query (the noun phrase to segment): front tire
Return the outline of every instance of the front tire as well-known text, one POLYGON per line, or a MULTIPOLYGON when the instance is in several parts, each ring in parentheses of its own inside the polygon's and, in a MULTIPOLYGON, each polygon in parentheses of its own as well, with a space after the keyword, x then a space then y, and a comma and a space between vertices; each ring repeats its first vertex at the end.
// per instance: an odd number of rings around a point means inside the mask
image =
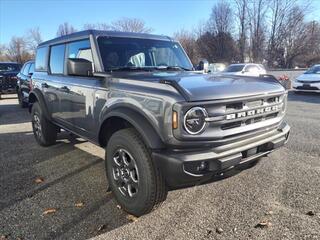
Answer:
POLYGON ((125 211, 136 216, 140 216, 151 211, 166 199, 167 192, 165 182, 160 171, 153 162, 149 151, 136 130, 130 128, 117 131, 111 136, 106 149, 106 169, 109 185, 116 199, 125 211))
POLYGON ((32 126, 34 135, 37 142, 42 146, 49 146, 55 144, 57 138, 58 128, 46 118, 38 102, 34 102, 32 106, 31 117, 32 115, 32 126))

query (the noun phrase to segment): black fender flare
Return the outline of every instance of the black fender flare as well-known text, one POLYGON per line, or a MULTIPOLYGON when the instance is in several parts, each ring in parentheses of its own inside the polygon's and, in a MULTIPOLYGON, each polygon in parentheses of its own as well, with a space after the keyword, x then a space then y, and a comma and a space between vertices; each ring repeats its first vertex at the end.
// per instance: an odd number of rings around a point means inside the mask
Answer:
POLYGON ((38 89, 33 89, 29 94, 29 113, 31 113, 32 105, 33 103, 37 101, 39 104, 41 108, 44 113, 46 118, 50 120, 51 118, 51 116, 48 111, 44 96, 43 96, 42 92, 38 89))
POLYGON ((119 107, 115 109, 114 109, 106 114, 102 119, 101 124, 99 128, 99 136, 102 129, 102 126, 104 122, 113 117, 118 117, 123 119, 130 123, 138 132, 142 137, 147 146, 152 149, 160 149, 165 147, 163 142, 159 134, 148 120, 140 113, 136 111, 126 107, 119 107))

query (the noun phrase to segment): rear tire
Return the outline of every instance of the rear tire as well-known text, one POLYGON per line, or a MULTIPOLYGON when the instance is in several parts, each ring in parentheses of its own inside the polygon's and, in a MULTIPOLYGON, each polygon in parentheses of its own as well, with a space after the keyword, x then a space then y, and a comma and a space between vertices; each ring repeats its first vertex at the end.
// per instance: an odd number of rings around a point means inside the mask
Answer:
POLYGON ((140 216, 151 211, 166 199, 167 191, 163 177, 160 171, 154 163, 150 153, 140 136, 135 129, 129 128, 127 129, 119 130, 111 136, 106 149, 106 170, 109 186, 114 194, 115 198, 125 211, 136 216, 140 216))
POLYGON ((37 142, 42 146, 49 146, 55 144, 57 138, 58 128, 46 118, 38 102, 34 102, 32 106, 31 117, 32 115, 32 126, 34 135, 37 142))

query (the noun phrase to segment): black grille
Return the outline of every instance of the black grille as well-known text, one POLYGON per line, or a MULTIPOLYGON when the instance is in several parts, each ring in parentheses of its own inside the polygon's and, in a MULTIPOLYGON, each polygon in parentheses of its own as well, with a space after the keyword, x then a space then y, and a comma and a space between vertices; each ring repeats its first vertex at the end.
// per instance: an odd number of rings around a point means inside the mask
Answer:
POLYGON ((296 89, 307 90, 319 90, 319 88, 312 86, 299 86, 297 87, 296 88, 296 89))

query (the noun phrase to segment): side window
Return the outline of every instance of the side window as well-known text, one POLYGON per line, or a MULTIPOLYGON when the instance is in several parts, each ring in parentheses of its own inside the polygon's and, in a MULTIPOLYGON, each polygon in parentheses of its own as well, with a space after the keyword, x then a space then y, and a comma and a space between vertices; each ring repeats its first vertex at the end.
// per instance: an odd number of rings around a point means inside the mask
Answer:
POLYGON ((50 54, 50 58, 49 65, 51 74, 63 74, 64 66, 64 59, 65 49, 65 45, 63 44, 64 45, 60 45, 52 46, 51 49, 50 54))
POLYGON ((28 73, 29 75, 34 73, 35 65, 34 63, 31 63, 30 66, 28 73))
POLYGON ((92 53, 91 47, 89 39, 85 39, 87 40, 82 40, 68 43, 67 46, 67 55, 66 53, 67 58, 74 59, 84 59, 90 61, 92 64, 92 69, 94 69, 92 53))
POLYGON ((38 48, 37 51, 36 56, 35 67, 36 71, 46 71, 47 69, 46 58, 47 60, 47 47, 41 47, 43 48, 38 48))
POLYGON ((23 69, 22 74, 27 76, 28 74, 29 69, 30 67, 30 63, 28 63, 28 65, 27 63, 23 69))
POLYGON ((93 62, 92 53, 91 49, 90 42, 89 40, 83 40, 74 42, 68 44, 68 49, 67 58, 78 58, 85 59, 91 62, 93 62))

